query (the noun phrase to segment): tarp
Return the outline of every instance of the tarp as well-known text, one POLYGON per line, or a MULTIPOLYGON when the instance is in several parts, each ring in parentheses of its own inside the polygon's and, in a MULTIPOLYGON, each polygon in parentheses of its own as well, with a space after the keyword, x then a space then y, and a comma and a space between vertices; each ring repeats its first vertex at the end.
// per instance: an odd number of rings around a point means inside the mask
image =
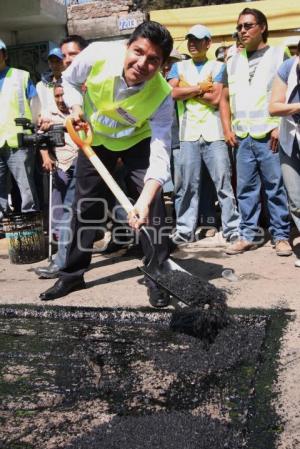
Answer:
POLYGON ((228 44, 232 43, 232 35, 235 30, 238 14, 246 7, 259 9, 266 15, 270 31, 269 36, 269 43, 275 45, 284 42, 285 38, 294 34, 299 35, 300 40, 300 0, 263 0, 261 1, 247 2, 210 6, 150 11, 150 18, 163 24, 170 30, 175 42, 175 47, 181 51, 186 51, 184 38, 189 28, 198 23, 202 24, 208 27, 212 33, 214 46, 213 47, 223 44, 228 44), (294 31, 298 29, 298 33, 294 31))

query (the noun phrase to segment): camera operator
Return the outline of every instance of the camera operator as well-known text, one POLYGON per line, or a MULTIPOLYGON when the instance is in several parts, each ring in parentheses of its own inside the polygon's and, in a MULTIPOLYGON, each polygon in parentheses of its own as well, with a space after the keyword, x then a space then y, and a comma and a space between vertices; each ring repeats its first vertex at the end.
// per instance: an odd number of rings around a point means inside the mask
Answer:
POLYGON ((23 117, 32 120, 36 119, 39 108, 39 102, 35 87, 29 77, 29 72, 13 68, 7 65, 7 49, 4 42, 0 39, 0 98, 1 102, 0 115, 0 221, 9 210, 8 205, 8 177, 10 172, 14 178, 19 188, 21 196, 21 211, 25 213, 39 210, 38 201, 34 180, 34 170, 35 152, 27 148, 23 149, 19 148, 17 134, 19 132, 14 120, 19 117, 23 117))
MULTIPOLYGON (((63 205, 65 197, 74 175, 76 161, 78 149, 70 137, 68 133, 64 132, 65 146, 55 147, 51 149, 41 149, 40 151, 42 158, 42 165, 45 171, 53 171, 52 200, 52 232, 57 240, 59 239, 59 228, 63 213, 64 212, 63 205)), ((54 98, 57 110, 50 110, 50 117, 51 122, 43 122, 40 127, 40 131, 48 131, 53 124, 64 125, 66 117, 70 114, 69 110, 65 104, 63 98, 63 89, 61 83, 57 82, 54 86, 54 98)))
MULTIPOLYGON (((75 195, 75 178, 74 176, 68 187, 64 201, 64 214, 62 218, 62 226, 59 233, 60 237, 58 244, 58 250, 54 258, 47 267, 39 267, 35 269, 36 274, 41 278, 54 278, 58 276, 59 269, 64 266, 66 257, 66 249, 69 236, 69 232, 72 215, 70 211, 75 195)), ((78 35, 72 35, 65 38, 61 41, 60 46, 63 56, 63 61, 65 68, 69 66, 76 57, 88 44, 88 43, 85 39, 78 35)))

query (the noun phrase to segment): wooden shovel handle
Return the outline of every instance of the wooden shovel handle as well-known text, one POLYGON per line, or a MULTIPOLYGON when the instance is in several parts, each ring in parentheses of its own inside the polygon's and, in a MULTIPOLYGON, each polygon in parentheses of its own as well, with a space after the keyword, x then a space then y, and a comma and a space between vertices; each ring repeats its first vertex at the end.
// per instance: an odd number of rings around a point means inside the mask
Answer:
POLYGON ((133 206, 125 194, 121 189, 103 163, 98 157, 90 145, 92 142, 92 131, 89 125, 83 128, 86 133, 86 139, 82 140, 74 128, 73 124, 70 118, 67 118, 66 123, 66 127, 72 139, 83 151, 99 174, 124 209, 127 213, 132 212, 133 206))

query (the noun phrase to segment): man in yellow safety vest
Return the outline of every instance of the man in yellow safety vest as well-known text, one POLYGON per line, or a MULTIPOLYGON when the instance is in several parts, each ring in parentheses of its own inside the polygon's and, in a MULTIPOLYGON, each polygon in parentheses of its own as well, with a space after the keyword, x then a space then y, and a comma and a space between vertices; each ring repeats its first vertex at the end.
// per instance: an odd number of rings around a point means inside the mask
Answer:
POLYGON ((223 237, 229 242, 238 238, 239 215, 236 206, 236 202, 231 184, 230 163, 227 146, 225 142, 218 109, 222 88, 222 75, 225 65, 218 61, 208 59, 207 54, 212 42, 210 31, 204 25, 196 24, 186 34, 187 44, 191 59, 178 62, 173 65, 168 77, 169 82, 173 89, 172 94, 177 103, 179 126, 180 150, 174 153, 174 188, 176 219, 176 230, 172 237, 173 242, 177 244, 191 242, 195 239, 195 233, 198 223, 199 205, 209 199, 203 212, 207 216, 207 224, 212 226, 213 236, 216 224, 214 220, 214 190, 216 191, 221 210, 222 232, 223 237), (208 209, 212 209, 208 215, 208 209))
MULTIPOLYGON (((81 52, 63 74, 64 96, 66 103, 72 110, 73 121, 76 125, 84 119, 89 122, 93 130, 93 149, 112 174, 118 159, 122 159, 128 173, 126 181, 128 191, 135 202, 133 211, 129 215, 129 225, 136 231, 144 222, 149 225, 154 239, 158 262, 162 262, 169 256, 168 235, 159 231, 165 226, 164 206, 162 199, 162 186, 169 178, 171 128, 173 113, 173 103, 170 93, 171 89, 160 73, 160 69, 172 51, 173 41, 169 32, 157 22, 147 21, 138 26, 130 37, 126 47, 102 42, 93 43, 81 52), (83 102, 81 85, 86 80, 86 91, 83 102)), ((93 242, 95 238, 96 230, 106 221, 108 189, 91 163, 81 152, 78 157, 77 180, 73 213, 71 242, 68 247, 66 264, 60 272, 60 277, 53 287, 40 295, 41 300, 52 300, 85 287, 83 275, 91 260, 93 242)), ((153 306, 162 307, 168 305, 170 298, 153 285, 148 283, 149 300, 153 306)), ((150 260, 151 249, 141 233, 140 237, 146 261, 150 260)))
POLYGON ((15 125, 15 118, 25 118, 32 120, 34 114, 36 120, 39 109, 39 103, 35 87, 29 77, 29 73, 26 71, 10 67, 7 64, 8 55, 6 46, 4 42, 0 39, 0 149, 0 221, 8 210, 8 178, 9 172, 13 176, 19 188, 22 202, 21 205, 21 211, 25 213, 38 210, 38 200, 34 180, 34 171, 35 151, 28 148, 19 148, 17 134, 22 132, 22 128, 15 125))
POLYGON ((230 147, 236 148, 237 177, 237 197, 241 220, 239 229, 241 238, 226 249, 227 254, 238 254, 255 249, 264 242, 264 231, 259 225, 259 218, 261 210, 261 187, 266 201, 269 218, 269 230, 278 256, 290 256, 292 252, 289 242, 290 223, 288 211, 286 194, 283 183, 278 153, 278 132, 279 118, 270 116, 268 109, 272 85, 277 69, 284 59, 284 47, 271 47, 267 44, 268 30, 268 24, 265 16, 261 11, 251 8, 245 8, 238 17, 237 26, 238 35, 245 48, 227 61, 227 74, 228 80, 224 80, 224 85, 220 105, 220 110, 224 131, 225 139, 230 147))

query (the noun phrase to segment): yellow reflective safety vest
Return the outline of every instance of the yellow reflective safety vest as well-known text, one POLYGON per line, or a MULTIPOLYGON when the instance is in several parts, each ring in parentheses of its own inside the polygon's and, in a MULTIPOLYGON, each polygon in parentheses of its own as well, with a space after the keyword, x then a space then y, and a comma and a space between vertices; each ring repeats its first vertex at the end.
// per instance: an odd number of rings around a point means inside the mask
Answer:
POLYGON ((159 72, 153 78, 146 82, 140 90, 127 98, 119 100, 114 99, 115 76, 109 75, 108 61, 99 61, 93 65, 92 69, 86 81, 87 91, 84 98, 84 109, 86 118, 92 126, 94 136, 93 141, 94 146, 102 145, 113 151, 120 151, 128 149, 144 139, 151 136, 151 132, 149 120, 166 97, 170 94, 171 88, 159 72))
MULTIPOLYGON (((207 105, 200 103, 196 100, 192 98, 187 100, 182 101, 177 100, 180 136, 180 141, 196 141, 202 136, 206 141, 211 142, 224 139, 223 131, 218 110, 207 105)), ((199 73, 192 59, 183 61, 177 63, 179 77, 191 85, 195 85, 200 82, 208 79, 211 75, 212 77, 219 72, 222 67, 222 63, 215 61, 207 61, 199 73)))
POLYGON ((279 126, 280 121, 280 117, 271 117, 268 110, 273 81, 279 65, 283 62, 285 47, 270 47, 264 54, 258 64, 250 84, 249 65, 246 50, 244 49, 239 53, 230 58, 227 64, 229 94, 232 117, 232 128, 238 137, 245 138, 248 134, 254 138, 263 138, 273 129, 279 126))
POLYGON ((26 90, 29 77, 29 73, 25 71, 13 68, 9 68, 4 80, 0 94, 0 148, 6 144, 12 148, 18 148, 17 133, 22 132, 22 128, 16 126, 14 120, 15 118, 22 117, 27 118, 31 121, 32 117, 28 100, 26 97, 26 90))

